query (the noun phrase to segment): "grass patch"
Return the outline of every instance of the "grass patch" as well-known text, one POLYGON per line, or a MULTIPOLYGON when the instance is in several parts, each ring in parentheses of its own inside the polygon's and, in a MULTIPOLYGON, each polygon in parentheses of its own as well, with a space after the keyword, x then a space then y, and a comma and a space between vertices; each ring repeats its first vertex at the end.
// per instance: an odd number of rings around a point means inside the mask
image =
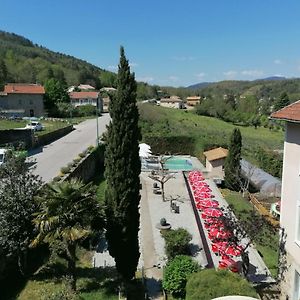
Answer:
POLYGON ((58 259, 51 263, 45 265, 30 278, 23 289, 20 293, 17 299, 24 300, 39 299, 44 300, 53 299, 92 299, 105 300, 103 299, 113 300, 118 299, 118 288, 119 284, 118 275, 114 268, 92 268, 91 264, 93 253, 82 248, 79 248, 77 252, 78 261, 77 262, 77 294, 73 294, 68 288, 66 284, 66 263, 64 260, 58 259))
MULTIPOLYGON (((260 233, 259 240, 254 241, 256 248, 262 255, 264 261, 271 273, 274 278, 277 274, 278 264, 278 258, 279 252, 278 253, 279 242, 279 237, 278 232, 272 232, 267 228, 260 233)), ((227 189, 223 189, 222 193, 224 197, 227 202, 232 208, 237 218, 241 220, 246 219, 250 212, 253 208, 252 204, 248 201, 244 199, 240 193, 231 191, 227 189)))
POLYGON ((27 122, 28 121, 22 120, 13 120, 1 119, 0 122, 0 130, 4 130, 18 128, 24 128, 26 126, 27 122))

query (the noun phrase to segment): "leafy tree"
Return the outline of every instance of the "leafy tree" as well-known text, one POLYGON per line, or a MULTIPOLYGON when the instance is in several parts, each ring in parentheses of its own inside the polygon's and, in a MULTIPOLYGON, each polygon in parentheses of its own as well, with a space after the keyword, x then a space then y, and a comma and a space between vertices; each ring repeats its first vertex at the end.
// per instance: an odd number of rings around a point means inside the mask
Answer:
POLYGON ((166 241, 165 248, 168 259, 173 259, 175 256, 180 255, 184 255, 189 254, 189 250, 188 247, 189 243, 192 239, 191 235, 186 229, 182 228, 177 228, 179 229, 171 230, 167 230, 162 232, 162 234, 166 241))
POLYGON ((139 219, 139 210, 138 210, 140 198, 139 192, 140 184, 139 176, 141 167, 139 156, 139 147, 138 142, 141 136, 138 124, 138 120, 139 116, 136 104, 136 84, 133 73, 131 75, 128 60, 126 59, 123 46, 120 50, 120 58, 118 75, 117 80, 117 93, 111 97, 110 110, 111 121, 107 129, 107 143, 105 155, 105 175, 107 180, 106 199, 106 216, 108 221, 106 235, 108 243, 109 254, 115 259, 117 269, 126 281, 132 279, 135 273, 140 255, 138 241, 139 219))
POLYGON ((284 92, 280 95, 279 99, 276 100, 274 104, 274 110, 276 111, 281 109, 290 104, 290 101, 287 93, 285 92, 284 92))
POLYGON ((235 128, 232 133, 230 140, 230 143, 228 151, 228 156, 226 157, 225 164, 225 185, 229 188, 235 190, 239 188, 239 182, 241 175, 241 170, 240 163, 241 157, 242 139, 240 131, 238 128, 235 128))
POLYGON ((0 187, 0 248, 4 251, 4 255, 9 256, 16 257, 18 261, 19 271, 24 275, 26 271, 27 253, 30 241, 33 236, 33 232, 32 215, 36 210, 36 206, 34 200, 34 196, 40 187, 41 182, 37 176, 32 174, 25 162, 25 157, 16 157, 10 150, 6 154, 6 162, 0 167, 0 178, 1 182, 0 187))
POLYGON ((186 286, 186 298, 184 299, 191 300, 210 300, 221 296, 238 295, 253 297, 257 297, 255 289, 244 279, 240 276, 231 272, 225 270, 221 270, 207 269, 196 273, 189 277, 186 286))
MULTIPOLYGON (((187 280, 190 274, 197 272, 199 269, 198 265, 191 257, 183 255, 178 255, 173 260, 168 263, 164 270, 162 285, 164 289, 170 293, 175 297, 184 297, 185 293, 185 289, 187 280)), ((202 299, 201 297, 197 299, 202 299)))
POLYGON ((67 260, 70 279, 70 286, 72 290, 76 290, 76 249, 79 243, 88 237, 95 230, 101 230, 103 223, 103 219, 99 205, 96 196, 96 188, 90 183, 86 185, 76 179, 57 183, 49 184, 43 189, 42 193, 37 200, 39 207, 34 219, 34 223, 38 234, 32 241, 31 246, 33 247, 44 242, 49 244, 52 251, 57 251, 57 246, 61 256, 67 260))
POLYGON ((53 116, 57 116, 58 114, 58 109, 57 105, 60 103, 70 103, 70 99, 65 84, 54 78, 51 78, 46 81, 44 86, 45 88, 45 94, 44 99, 45 103, 45 107, 48 112, 49 115, 53 116))
POLYGON ((8 73, 6 65, 4 61, 5 60, 0 60, 0 91, 2 91, 6 82, 8 75, 8 73))

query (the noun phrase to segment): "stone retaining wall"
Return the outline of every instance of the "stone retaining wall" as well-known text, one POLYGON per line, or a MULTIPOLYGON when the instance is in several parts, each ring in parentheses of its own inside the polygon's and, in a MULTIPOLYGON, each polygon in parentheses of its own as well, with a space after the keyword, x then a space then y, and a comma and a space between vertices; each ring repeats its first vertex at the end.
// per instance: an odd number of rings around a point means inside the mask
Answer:
POLYGON ((84 158, 79 163, 70 173, 65 176, 63 180, 68 180, 72 178, 76 178, 80 179, 84 182, 86 183, 90 181, 95 175, 95 174, 101 170, 103 171, 104 169, 104 151, 105 147, 102 143, 98 148, 84 158))

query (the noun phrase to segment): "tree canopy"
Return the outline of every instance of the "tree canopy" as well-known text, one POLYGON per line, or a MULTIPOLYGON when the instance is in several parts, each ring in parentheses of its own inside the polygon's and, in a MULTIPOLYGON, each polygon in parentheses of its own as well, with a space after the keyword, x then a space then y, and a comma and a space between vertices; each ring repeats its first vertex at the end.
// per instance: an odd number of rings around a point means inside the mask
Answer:
POLYGON ((107 187, 105 195, 106 201, 107 233, 108 247, 110 255, 114 257, 117 269, 124 279, 128 280, 132 279, 135 273, 140 255, 138 241, 139 219, 139 206, 140 196, 139 192, 140 184, 139 176, 141 168, 139 156, 139 148, 140 130, 138 126, 138 120, 139 116, 136 104, 136 85, 134 74, 130 74, 130 69, 128 61, 125 56, 124 49, 122 46, 120 52, 120 56, 119 69, 117 79, 117 93, 112 96, 109 109, 111 120, 107 130, 107 142, 105 154, 105 174, 107 181, 107 187))
POLYGON ((242 139, 240 131, 238 128, 235 128, 232 133, 232 134, 230 138, 230 142, 228 152, 228 154, 225 161, 225 183, 227 187, 231 189, 236 190, 240 188, 239 184, 241 179, 241 168, 240 163, 241 157, 242 139))
POLYGON ((34 198, 35 195, 40 188, 41 182, 37 176, 32 174, 32 172, 25 163, 25 157, 17 157, 10 150, 6 154, 6 162, 0 166, 0 178, 1 182, 0 187, 0 248, 4 251, 4 255, 8 256, 17 257, 19 268, 22 274, 26 271, 26 255, 30 241, 33 236, 33 226, 32 222, 34 213, 36 209, 34 198))

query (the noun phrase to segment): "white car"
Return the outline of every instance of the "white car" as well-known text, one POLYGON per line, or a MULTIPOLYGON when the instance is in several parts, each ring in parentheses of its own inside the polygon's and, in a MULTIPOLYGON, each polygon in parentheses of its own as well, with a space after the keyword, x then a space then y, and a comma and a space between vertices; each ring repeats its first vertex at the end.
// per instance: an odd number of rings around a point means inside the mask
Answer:
POLYGON ((5 161, 5 154, 7 150, 5 149, 0 149, 0 167, 5 161))
POLYGON ((35 131, 39 131, 43 130, 43 125, 40 123, 36 121, 32 121, 28 124, 27 124, 25 128, 27 129, 31 129, 35 131))

